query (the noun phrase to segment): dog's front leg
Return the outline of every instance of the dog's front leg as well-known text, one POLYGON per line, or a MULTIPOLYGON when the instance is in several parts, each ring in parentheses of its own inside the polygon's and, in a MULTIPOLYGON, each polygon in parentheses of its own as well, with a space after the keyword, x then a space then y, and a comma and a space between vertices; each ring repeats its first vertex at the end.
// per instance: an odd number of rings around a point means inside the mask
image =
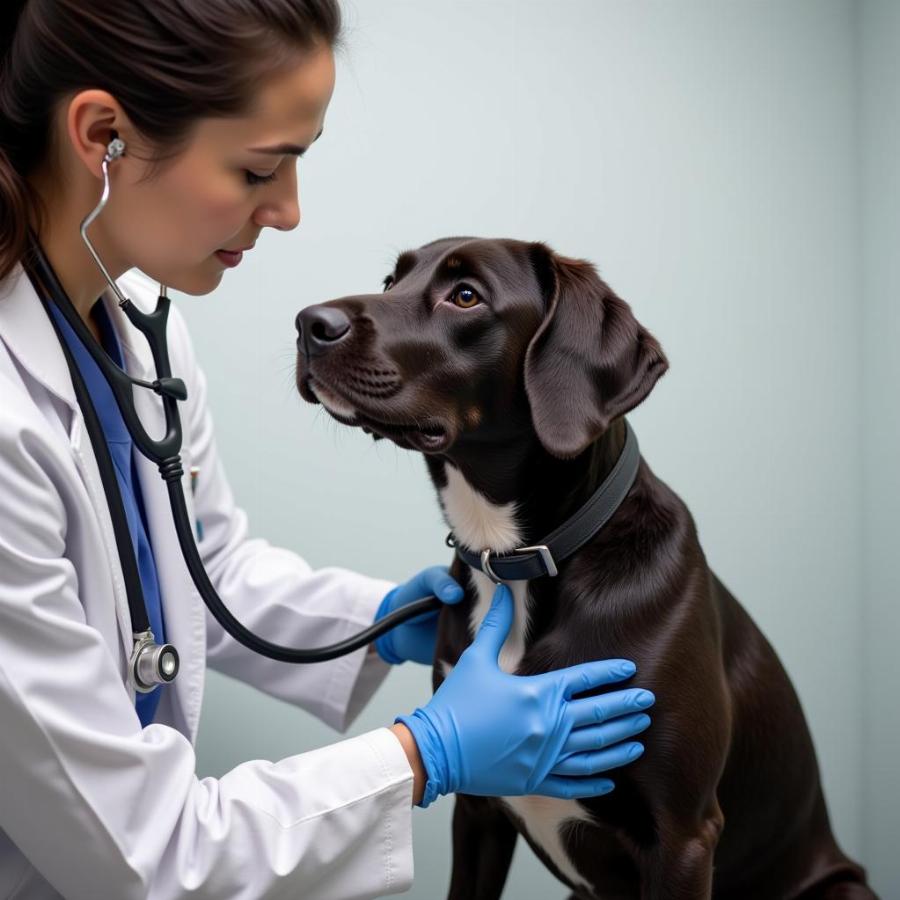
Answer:
POLYGON ((713 859, 724 819, 717 802, 713 800, 707 815, 699 821, 692 823, 666 817, 658 821, 659 842, 647 854, 642 866, 641 900, 710 900, 712 893, 713 859))
POLYGON ((448 900, 499 900, 507 877, 517 836, 516 830, 497 802, 480 797, 460 794, 456 796, 453 820, 453 850, 451 879, 448 900))

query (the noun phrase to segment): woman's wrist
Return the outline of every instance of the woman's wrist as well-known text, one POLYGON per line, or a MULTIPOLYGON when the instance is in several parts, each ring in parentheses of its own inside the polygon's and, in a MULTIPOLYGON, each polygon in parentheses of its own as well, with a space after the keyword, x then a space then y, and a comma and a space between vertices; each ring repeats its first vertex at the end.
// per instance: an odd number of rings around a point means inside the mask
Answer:
POLYGON ((407 757, 413 773, 413 788, 412 805, 418 805, 422 800, 427 779, 426 773, 418 746, 412 733, 406 725, 398 722, 389 727, 399 741, 407 757))

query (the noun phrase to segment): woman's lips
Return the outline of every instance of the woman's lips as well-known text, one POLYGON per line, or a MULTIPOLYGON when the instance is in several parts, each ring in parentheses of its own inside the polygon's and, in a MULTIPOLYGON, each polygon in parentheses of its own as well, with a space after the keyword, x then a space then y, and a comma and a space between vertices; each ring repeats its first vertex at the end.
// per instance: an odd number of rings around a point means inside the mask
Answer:
POLYGON ((241 261, 243 257, 243 251, 238 251, 234 252, 223 250, 217 250, 215 256, 227 267, 232 268, 237 266, 241 261))

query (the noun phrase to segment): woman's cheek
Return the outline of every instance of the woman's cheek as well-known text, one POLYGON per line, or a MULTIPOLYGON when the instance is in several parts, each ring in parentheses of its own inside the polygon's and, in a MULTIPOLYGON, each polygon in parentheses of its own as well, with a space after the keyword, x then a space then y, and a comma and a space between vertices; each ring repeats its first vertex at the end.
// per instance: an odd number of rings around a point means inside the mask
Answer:
POLYGON ((197 209, 202 211, 201 220, 196 223, 197 233, 206 235, 213 246, 213 250, 222 248, 236 237, 247 230, 246 226, 252 214, 253 208, 247 201, 246 192, 232 191, 230 196, 218 195, 208 198, 206 204, 198 205, 197 209))
POLYGON ((170 211, 174 212, 182 226, 176 229, 187 241, 189 246, 195 246, 199 237, 205 242, 215 244, 214 250, 221 246, 217 239, 225 238, 241 229, 248 200, 246 188, 241 184, 238 174, 230 171, 219 171, 217 166, 209 165, 205 167, 187 166, 178 170, 178 175, 169 186, 170 211))

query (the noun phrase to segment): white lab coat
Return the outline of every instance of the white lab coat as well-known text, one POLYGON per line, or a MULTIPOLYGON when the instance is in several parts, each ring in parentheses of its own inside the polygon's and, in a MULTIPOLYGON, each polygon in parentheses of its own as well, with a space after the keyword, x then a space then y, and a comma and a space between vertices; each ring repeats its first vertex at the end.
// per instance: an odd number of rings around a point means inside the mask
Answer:
MULTIPOLYGON (((152 463, 140 458, 139 469, 169 639, 181 654, 181 672, 165 693, 154 723, 142 730, 124 677, 132 640, 125 590, 99 473, 57 337, 29 281, 19 267, 0 287, 0 898, 176 898, 361 898, 403 892, 412 881, 411 805, 412 773, 398 740, 385 728, 276 762, 249 761, 218 779, 196 777, 194 748, 207 664, 304 708, 342 731, 373 693, 389 667, 363 649, 333 662, 300 666, 270 661, 236 644, 209 615, 183 564, 163 483, 152 463)), ((183 320, 173 308, 168 329, 173 373, 185 379, 190 397, 181 406, 185 434, 183 464, 200 468, 195 497, 184 483, 190 512, 204 524, 200 549, 210 578, 229 608, 252 630, 288 646, 313 646, 335 642, 372 623, 378 603, 391 584, 337 569, 313 570, 297 556, 248 537, 246 517, 235 504, 216 454, 205 389, 183 320)), ((103 300, 121 337, 127 368, 137 377, 153 378, 152 360, 143 337, 130 326, 108 291, 103 300)), ((156 286, 134 271, 119 280, 123 292, 145 310, 155 305, 156 286)), ((163 434, 162 406, 155 394, 137 389, 138 411, 151 436, 163 434)))

